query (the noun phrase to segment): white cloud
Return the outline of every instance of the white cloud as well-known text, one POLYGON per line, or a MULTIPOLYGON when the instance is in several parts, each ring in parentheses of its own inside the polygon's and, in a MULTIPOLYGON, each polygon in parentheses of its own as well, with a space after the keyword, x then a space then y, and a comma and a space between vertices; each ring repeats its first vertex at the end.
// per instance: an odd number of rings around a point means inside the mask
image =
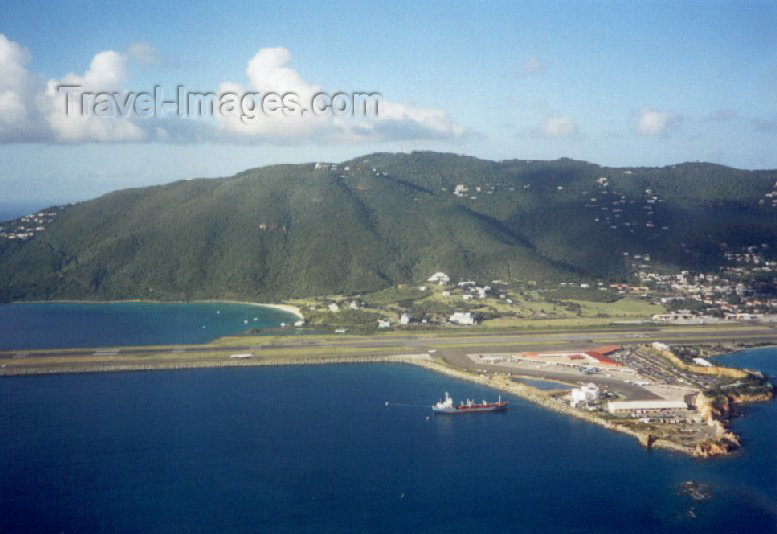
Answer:
POLYGON ((303 100, 309 100, 313 95, 322 89, 318 86, 306 83, 296 71, 286 66, 291 60, 291 54, 288 49, 280 47, 260 49, 249 62, 246 70, 246 74, 253 89, 266 93, 271 92, 282 94, 293 92, 300 96, 303 100))
POLYGON ((147 66, 159 63, 161 59, 158 52, 149 44, 145 42, 136 42, 129 45, 127 52, 128 56, 143 65, 147 66))
POLYGON ((578 132, 578 128, 575 122, 570 118, 566 116, 558 116, 547 119, 542 126, 542 132, 545 137, 556 138, 567 138, 573 136, 578 132))
POLYGON ((24 66, 29 60, 29 53, 17 43, 8 39, 5 35, 0 34, 0 81, 4 86, 19 85, 24 78, 28 75, 24 66))
MULTIPOLYGON (((111 142, 134 141, 159 142, 171 141, 182 142, 257 142, 278 144, 375 142, 401 140, 458 139, 470 134, 467 130, 451 121, 443 110, 380 99, 378 116, 357 117, 317 116, 313 113, 270 116, 258 112, 254 121, 243 121, 238 113, 225 116, 219 113, 213 118, 182 119, 173 113, 158 117, 139 117, 133 111, 134 95, 129 107, 121 113, 112 97, 108 99, 110 112, 101 116, 94 114, 96 99, 87 97, 88 114, 81 114, 81 93, 116 93, 119 100, 136 91, 128 91, 129 78, 128 63, 132 61, 148 64, 159 59, 156 52, 148 43, 133 43, 126 52, 107 50, 96 53, 85 71, 46 80, 27 72, 28 52, 0 33, 0 142, 111 142), (61 86, 74 86, 69 97, 61 86)), ((309 108, 313 96, 324 90, 289 66, 291 54, 286 48, 266 48, 258 51, 246 64, 247 90, 241 84, 224 81, 214 92, 219 95, 227 91, 240 95, 246 92, 285 94, 295 93, 300 108, 309 108)), ((332 96, 340 91, 328 91, 332 96)))
POLYGON ((524 62, 521 68, 522 74, 526 76, 536 74, 544 70, 545 66, 539 59, 535 58, 531 58, 524 62))
MULTIPOLYGON (((464 137, 468 132, 462 127, 449 120, 444 110, 420 107, 381 98, 378 116, 354 117, 318 116, 312 113, 274 116, 260 115, 253 120, 246 121, 236 114, 217 116, 217 120, 223 129, 240 137, 247 137, 266 142, 281 144, 308 142, 330 143, 337 142, 374 142, 395 140, 454 139, 464 137)), ((309 108, 314 95, 324 92, 331 96, 339 91, 326 91, 318 85, 308 82, 295 70, 287 66, 291 59, 291 53, 286 48, 266 48, 258 51, 248 64, 246 74, 249 81, 249 90, 265 94, 269 92, 280 95, 295 93, 302 108, 309 108)), ((219 87, 217 94, 228 92, 242 94, 247 91, 239 84, 224 81, 219 87)))
POLYGON ((16 92, 9 89, 0 92, 0 128, 4 127, 13 127, 13 125, 23 123, 27 118, 27 109, 20 95, 16 92))
POLYGON ((643 108, 640 113, 637 128, 637 132, 641 135, 647 137, 655 137, 668 135, 676 122, 677 118, 672 112, 655 110, 648 108, 643 108))
POLYGON ((57 140, 68 142, 85 141, 101 141, 105 142, 128 141, 140 141, 146 137, 146 132, 126 116, 96 116, 90 113, 80 113, 77 94, 68 97, 71 109, 68 113, 65 103, 66 94, 58 87, 63 85, 75 86, 79 92, 107 92, 124 90, 127 79, 127 54, 110 50, 97 53, 93 58, 87 71, 82 75, 71 73, 60 79, 49 80, 42 106, 45 110, 47 123, 57 140))
POLYGON ((27 71, 25 65, 30 60, 29 53, 17 43, 8 39, 0 33, 0 142, 27 139, 34 135, 38 127, 36 123, 37 113, 34 101, 34 93, 40 89, 42 82, 27 71))

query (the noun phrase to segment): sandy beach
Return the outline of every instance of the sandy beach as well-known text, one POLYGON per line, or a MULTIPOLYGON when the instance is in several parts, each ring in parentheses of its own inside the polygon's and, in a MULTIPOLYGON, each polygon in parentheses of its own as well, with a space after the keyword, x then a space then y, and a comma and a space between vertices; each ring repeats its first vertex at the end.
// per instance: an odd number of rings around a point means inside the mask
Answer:
POLYGON ((262 303, 233 300, 204 300, 182 301, 148 300, 150 299, 124 299, 122 300, 47 300, 25 301, 15 301, 10 304, 21 303, 50 303, 101 304, 124 303, 172 304, 184 304, 209 303, 216 304, 220 303, 233 304, 239 304, 276 309, 282 311, 295 315, 298 319, 305 319, 297 306, 286 304, 262 303))

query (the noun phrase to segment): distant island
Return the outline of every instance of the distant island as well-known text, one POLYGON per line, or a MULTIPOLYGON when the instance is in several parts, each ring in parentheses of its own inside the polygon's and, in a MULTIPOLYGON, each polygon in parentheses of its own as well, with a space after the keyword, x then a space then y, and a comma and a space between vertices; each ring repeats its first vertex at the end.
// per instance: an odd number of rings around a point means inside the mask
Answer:
MULTIPOLYGON (((675 275, 682 272, 715 273, 737 260, 754 267, 749 255, 765 263, 777 260, 777 171, 746 171, 705 163, 687 163, 658 168, 609 168, 580 161, 490 161, 444 153, 418 152, 407 154, 376 153, 344 162, 270 166, 243 172, 229 178, 187 180, 160 186, 117 191, 90 201, 48 209, 0 224, 0 301, 47 299, 136 299, 169 300, 222 299, 274 302, 290 298, 368 293, 404 284, 421 284, 435 271, 444 271, 454 280, 518 280, 543 284, 604 282, 643 285, 636 277, 638 270, 675 275)), ((764 273, 754 272, 751 282, 764 285, 764 273)))
POLYGON ((417 152, 406 154, 373 154, 340 163, 279 165, 246 171, 229 178, 188 180, 154 187, 118 191, 89 201, 46 209, 0 224, 0 302, 43 300, 103 300, 276 302, 297 315, 295 323, 264 331, 253 329, 201 346, 20 351, 0 352, 0 375, 226 366, 386 361, 411 363, 510 392, 542 405, 638 437, 643 444, 704 456, 727 454, 741 445, 727 425, 734 403, 772 400, 774 385, 761 373, 720 368, 705 358, 739 348, 777 342, 777 171, 746 171, 704 163, 688 163, 659 168, 609 168, 575 160, 497 162, 443 153, 417 152), (561 391, 544 391, 524 380, 550 380, 564 385, 561 391))

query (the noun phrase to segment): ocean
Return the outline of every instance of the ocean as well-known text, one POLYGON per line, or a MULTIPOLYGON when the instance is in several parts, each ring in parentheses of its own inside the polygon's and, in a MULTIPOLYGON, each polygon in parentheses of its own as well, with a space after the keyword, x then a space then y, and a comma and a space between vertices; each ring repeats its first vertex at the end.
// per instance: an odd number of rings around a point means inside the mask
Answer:
MULTIPOLYGON (((506 413, 433 416, 429 407, 448 390, 454 398, 496 399, 498 391, 403 364, 353 364, 349 365, 230 368, 11 377, 0 380, 0 532, 495 532, 642 532, 777 531, 777 403, 750 405, 733 427, 744 436, 745 448, 731 457, 700 460, 661 450, 645 450, 632 438, 536 406, 518 398, 502 395, 512 404, 506 413), (687 479, 710 485, 711 499, 697 502, 678 491, 687 479)), ((758 368, 777 376, 777 349, 762 349, 723 358, 733 365, 758 368)))
POLYGON ((0 223, 12 220, 22 216, 31 214, 53 205, 55 203, 25 202, 8 202, 0 201, 0 223))
POLYGON ((169 344, 194 344, 208 342, 218 337, 242 332, 248 329, 274 327, 282 323, 293 324, 297 319, 294 315, 277 309, 243 304, 207 302, 199 303, 149 303, 137 302, 91 303, 45 302, 0 305, 0 350, 11 349, 73 348, 92 347, 169 344))

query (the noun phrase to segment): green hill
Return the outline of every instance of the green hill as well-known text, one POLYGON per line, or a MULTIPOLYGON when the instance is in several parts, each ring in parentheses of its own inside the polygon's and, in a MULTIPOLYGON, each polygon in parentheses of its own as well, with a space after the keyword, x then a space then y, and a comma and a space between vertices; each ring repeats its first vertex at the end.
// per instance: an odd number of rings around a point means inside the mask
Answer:
MULTIPOLYGON (((229 178, 180 181, 162 186, 118 191, 90 201, 64 207, 44 229, 28 239, 0 238, 0 299, 121 298, 185 299, 228 298, 271 300, 295 296, 366 292, 405 282, 419 282, 440 269, 456 278, 585 279, 621 279, 629 275, 629 264, 624 254, 649 254, 656 269, 714 269, 723 262, 722 250, 764 243, 777 250, 777 209, 766 195, 774 189, 776 171, 743 171, 699 162, 660 168, 613 169, 574 160, 493 162, 449 154, 422 152, 409 154, 377 153, 317 170, 313 164, 273 166, 250 170, 229 178)), ((22 222, 3 223, 6 234, 22 222)))

